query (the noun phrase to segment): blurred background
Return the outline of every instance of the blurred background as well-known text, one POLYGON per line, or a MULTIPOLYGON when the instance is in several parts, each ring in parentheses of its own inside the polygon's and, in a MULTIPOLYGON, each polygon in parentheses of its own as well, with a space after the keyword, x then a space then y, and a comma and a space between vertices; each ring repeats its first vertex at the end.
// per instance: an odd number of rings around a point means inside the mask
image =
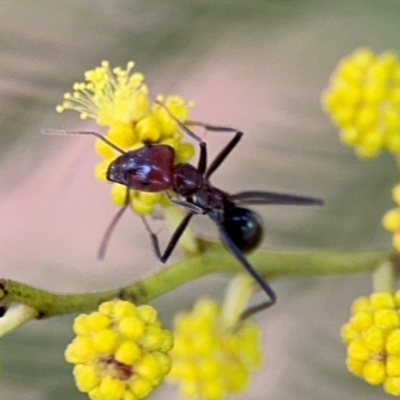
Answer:
MULTIPOLYGON (((84 72, 107 58, 114 67, 135 59, 138 71, 144 72, 153 97, 160 93, 181 95, 196 104, 190 118, 239 128, 245 132, 243 140, 212 181, 226 190, 264 189, 322 197, 326 203, 323 208, 258 207, 267 228, 265 248, 315 248, 336 250, 390 248, 390 237, 381 229, 380 220, 385 211, 392 207, 391 188, 398 179, 394 164, 388 155, 365 163, 358 160, 351 149, 341 146, 335 128, 321 109, 320 96, 336 63, 359 46, 368 46, 378 53, 387 49, 399 51, 400 3, 396 0, 338 0, 326 2, 315 0, 214 1, 200 0, 118 0, 0 1, 0 276, 63 292, 87 291, 118 287, 160 269, 140 220, 133 214, 126 215, 114 233, 105 262, 95 258, 103 232, 117 209, 109 199, 109 187, 94 180, 93 167, 97 160, 91 137, 47 137, 40 133, 45 128, 101 130, 89 121, 80 121, 77 113, 56 114, 55 107, 75 81, 82 81, 84 72)), ((353 298, 371 292, 370 276, 287 279, 271 282, 279 298, 278 305, 256 317, 263 328, 264 364, 240 399, 337 399, 349 396, 353 399, 385 399, 382 389, 371 387, 349 374, 344 364, 345 350, 339 335, 341 324, 347 320, 353 298)), ((1 399, 59 400, 88 398, 75 389, 70 366, 64 361, 63 350, 72 337, 72 315, 40 322, 32 322, 0 340, 0 395, 1 399)), ((189 307, 203 293, 218 298, 228 279, 214 276, 188 284, 154 302, 168 327, 173 314, 185 304, 189 307)), ((201 235, 217 237, 211 221, 198 217, 192 226, 201 235)), ((225 134, 208 133, 206 139, 213 155, 229 140, 225 134)), ((151 398, 179 398, 174 389, 163 385, 151 398)))

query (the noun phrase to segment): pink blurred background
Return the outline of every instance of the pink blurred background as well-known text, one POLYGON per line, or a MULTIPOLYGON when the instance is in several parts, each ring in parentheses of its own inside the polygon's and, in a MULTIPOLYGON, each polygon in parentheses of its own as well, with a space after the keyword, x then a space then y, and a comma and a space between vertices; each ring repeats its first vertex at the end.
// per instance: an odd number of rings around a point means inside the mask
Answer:
MULTIPOLYGON (((177 93, 196 102, 190 118, 241 128, 245 133, 244 139, 212 181, 226 190, 265 189, 323 197, 327 203, 323 209, 272 207, 256 208, 266 221, 267 233, 264 247, 355 249, 389 246, 389 238, 380 227, 380 217, 390 206, 390 188, 396 180, 396 172, 388 157, 362 164, 350 150, 341 146, 335 129, 321 110, 320 96, 336 63, 356 47, 367 46, 378 52, 399 47, 398 29, 400 5, 395 1, 336 1, 328 4, 317 1, 159 1, 147 2, 122 0, 111 2, 62 0, 56 3, 44 0, 35 2, 2 0, 0 7, 0 144, 0 276, 30 283, 47 289, 65 292, 98 290, 120 286, 163 268, 152 254, 150 242, 140 220, 133 214, 126 215, 115 231, 105 262, 97 261, 96 254, 101 238, 116 209, 109 199, 109 187, 94 180, 93 168, 96 161, 91 138, 43 136, 40 131, 45 128, 101 130, 93 124, 81 121, 76 113, 56 114, 55 107, 75 81, 81 81, 85 70, 95 67, 104 58, 114 66, 124 66, 131 58, 137 62, 137 70, 144 73, 152 95, 177 93)), ((346 320, 352 299, 370 291, 369 277, 352 277, 285 279, 272 283, 279 297, 279 304, 256 318, 263 325, 265 362, 262 370, 254 376, 248 391, 237 398, 306 399, 314 398, 335 399, 350 395, 354 399, 384 398, 381 390, 372 388, 352 377, 344 367, 344 350, 339 337, 340 326, 346 320)), ((71 316, 28 325, 0 341, 0 398, 56 399, 87 398, 75 390, 68 366, 61 355, 71 336, 71 316)), ((209 277, 185 286, 155 302, 166 324, 170 324, 172 316, 185 303, 189 307, 201 293, 218 297, 228 280, 224 277, 209 277)), ((212 222, 198 216, 192 225, 200 235, 217 237, 212 222)), ((213 155, 229 140, 225 134, 208 133, 206 139, 213 155)), ((178 398, 174 389, 163 387, 152 398, 178 398)), ((164 228, 162 240, 167 241, 167 232, 164 228)))

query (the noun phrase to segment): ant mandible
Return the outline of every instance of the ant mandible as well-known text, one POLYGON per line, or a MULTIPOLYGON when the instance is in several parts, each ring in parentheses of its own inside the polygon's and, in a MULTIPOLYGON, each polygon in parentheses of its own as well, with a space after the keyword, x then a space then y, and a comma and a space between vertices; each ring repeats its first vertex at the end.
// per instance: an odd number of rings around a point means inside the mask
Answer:
POLYGON ((175 151, 170 145, 145 143, 143 147, 132 151, 124 151, 97 132, 75 131, 57 131, 69 134, 86 134, 95 136, 122 154, 109 165, 106 175, 107 180, 126 186, 126 194, 123 206, 115 216, 106 231, 99 250, 99 258, 103 258, 113 229, 130 203, 130 190, 149 192, 165 192, 171 190, 177 197, 168 196, 170 201, 186 209, 187 213, 176 229, 163 252, 161 252, 157 236, 152 232, 145 219, 142 218, 150 235, 153 248, 160 261, 164 263, 168 260, 193 215, 206 214, 216 223, 222 243, 253 278, 269 297, 269 302, 262 305, 262 309, 276 303, 276 295, 270 286, 254 269, 243 254, 254 249, 259 245, 263 235, 262 221, 258 214, 249 209, 237 206, 242 204, 322 205, 322 201, 317 198, 263 191, 245 191, 231 195, 213 186, 210 182, 210 178, 242 138, 243 132, 231 127, 219 126, 193 121, 180 122, 162 103, 158 102, 168 113, 183 132, 199 143, 200 152, 197 167, 187 163, 174 164, 175 151), (200 126, 209 131, 222 132, 230 132, 235 135, 208 166, 207 164, 207 144, 185 125, 200 126))

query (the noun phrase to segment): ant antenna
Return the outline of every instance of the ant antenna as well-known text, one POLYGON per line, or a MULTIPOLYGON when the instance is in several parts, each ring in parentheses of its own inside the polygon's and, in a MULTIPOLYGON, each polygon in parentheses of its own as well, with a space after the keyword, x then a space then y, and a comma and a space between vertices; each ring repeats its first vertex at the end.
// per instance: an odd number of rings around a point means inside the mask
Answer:
POLYGON ((126 154, 126 152, 116 145, 107 139, 102 135, 98 133, 90 131, 75 131, 63 130, 49 129, 45 129, 47 130, 42 130, 43 134, 58 135, 80 134, 81 135, 92 135, 96 137, 101 140, 115 150, 122 154, 126 154))
POLYGON ((121 209, 116 213, 111 222, 107 228, 102 240, 98 253, 98 259, 103 260, 105 256, 108 244, 115 227, 124 213, 128 207, 130 198, 130 190, 128 186, 127 188, 124 203, 121 209))
POLYGON ((201 144, 203 140, 193 132, 183 123, 176 118, 167 107, 167 106, 158 100, 155 100, 155 104, 156 103, 163 108, 164 108, 169 115, 177 124, 181 130, 194 140, 201 144))

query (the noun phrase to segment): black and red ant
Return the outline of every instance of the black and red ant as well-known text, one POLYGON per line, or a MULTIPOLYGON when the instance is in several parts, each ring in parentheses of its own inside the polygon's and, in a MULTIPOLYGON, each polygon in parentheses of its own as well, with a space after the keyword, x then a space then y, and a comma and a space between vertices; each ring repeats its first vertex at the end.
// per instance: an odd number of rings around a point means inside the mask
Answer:
POLYGON ((126 196, 123 206, 114 217, 103 238, 99 252, 99 258, 103 258, 113 229, 130 203, 130 190, 149 192, 166 192, 171 202, 185 208, 188 212, 176 229, 163 252, 161 251, 157 237, 151 230, 144 218, 146 228, 150 234, 153 247, 157 257, 164 263, 168 260, 192 217, 197 214, 206 214, 215 222, 222 242, 242 266, 254 279, 269 297, 268 307, 276 302, 276 295, 269 285, 254 269, 243 254, 254 249, 259 245, 263 235, 262 219, 253 211, 237 205, 242 204, 322 205, 322 201, 316 198, 262 191, 245 191, 231 195, 211 185, 210 178, 239 142, 244 133, 234 128, 226 127, 191 121, 183 123, 176 119, 164 105, 160 103, 183 132, 199 143, 200 153, 197 167, 187 163, 175 164, 175 151, 170 145, 146 143, 140 149, 126 152, 98 133, 82 131, 49 131, 52 132, 94 135, 121 154, 109 165, 106 175, 108 181, 126 185, 126 196), (230 132, 235 135, 208 166, 207 159, 207 145, 202 139, 189 129, 186 125, 202 127, 208 131, 223 132, 230 132), (172 197, 167 191, 172 191, 177 197, 172 197))

